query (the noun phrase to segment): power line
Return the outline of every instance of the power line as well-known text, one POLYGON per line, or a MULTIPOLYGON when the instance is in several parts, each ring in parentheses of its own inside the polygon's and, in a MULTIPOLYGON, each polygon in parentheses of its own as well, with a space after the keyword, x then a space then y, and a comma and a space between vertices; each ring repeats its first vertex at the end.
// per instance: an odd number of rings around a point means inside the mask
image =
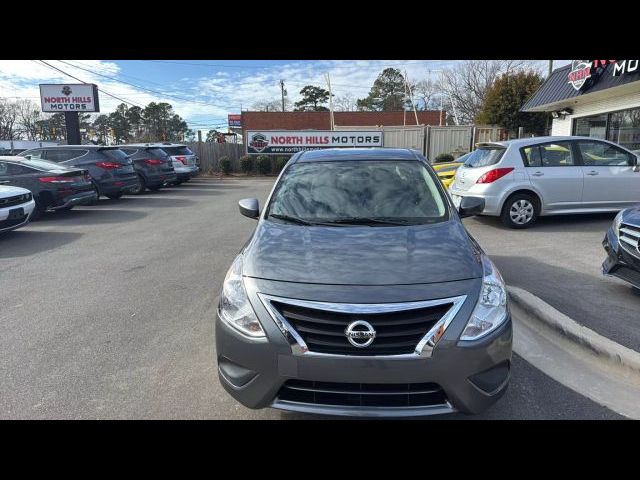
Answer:
POLYGON ((180 100, 191 103, 196 103, 205 105, 210 106, 214 106, 209 102, 204 102, 193 100, 187 98, 165 93, 160 91, 151 89, 134 84, 117 78, 112 76, 98 73, 62 60, 57 60, 72 67, 77 68, 102 77, 111 79, 134 87, 143 90, 163 96, 180 100))

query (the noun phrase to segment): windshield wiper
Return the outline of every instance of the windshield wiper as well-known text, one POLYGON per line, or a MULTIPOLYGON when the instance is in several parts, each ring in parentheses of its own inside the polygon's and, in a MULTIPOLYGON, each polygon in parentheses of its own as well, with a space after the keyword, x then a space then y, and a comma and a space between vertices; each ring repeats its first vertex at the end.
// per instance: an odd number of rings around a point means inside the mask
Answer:
POLYGON ((273 217, 277 219, 282 220, 301 225, 317 225, 317 223, 316 223, 296 217, 287 215, 275 214, 269 214, 269 218, 273 217))
POLYGON ((342 224, 365 225, 377 224, 396 225, 400 226, 411 225, 412 223, 406 220, 397 218, 389 217, 348 217, 344 218, 340 218, 327 222, 329 223, 342 224))

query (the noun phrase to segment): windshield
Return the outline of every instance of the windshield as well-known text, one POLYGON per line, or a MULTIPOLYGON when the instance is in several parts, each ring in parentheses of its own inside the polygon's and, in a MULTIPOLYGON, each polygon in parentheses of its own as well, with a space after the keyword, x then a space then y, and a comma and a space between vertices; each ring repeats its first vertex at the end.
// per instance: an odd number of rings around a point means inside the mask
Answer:
POLYGON ((288 168, 277 186, 267 212, 269 218, 284 221, 298 220, 294 223, 344 223, 381 225, 386 224, 411 224, 432 223, 445 220, 447 216, 446 204, 434 179, 425 166, 416 161, 338 161, 330 162, 297 163, 288 168))
POLYGON ((493 165, 498 163, 506 150, 505 148, 479 148, 470 153, 464 164, 467 167, 483 167, 493 165))
POLYGON ((184 146, 185 147, 162 147, 162 151, 163 149, 167 154, 168 155, 172 156, 181 155, 193 155, 193 153, 188 147, 184 146))
POLYGON ((114 160, 117 162, 124 164, 130 164, 133 162, 129 158, 127 154, 123 151, 119 149, 102 149, 101 152, 107 156, 110 160, 114 160))

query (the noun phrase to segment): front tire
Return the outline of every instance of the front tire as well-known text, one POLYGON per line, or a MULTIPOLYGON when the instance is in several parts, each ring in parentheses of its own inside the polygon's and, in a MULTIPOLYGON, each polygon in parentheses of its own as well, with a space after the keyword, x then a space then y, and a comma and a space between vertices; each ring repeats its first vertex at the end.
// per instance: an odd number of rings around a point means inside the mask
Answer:
POLYGON ((508 198, 503 207, 501 217, 502 222, 507 226, 514 229, 522 229, 531 227, 535 222, 539 216, 540 208, 538 199, 529 194, 523 193, 516 194, 508 198))

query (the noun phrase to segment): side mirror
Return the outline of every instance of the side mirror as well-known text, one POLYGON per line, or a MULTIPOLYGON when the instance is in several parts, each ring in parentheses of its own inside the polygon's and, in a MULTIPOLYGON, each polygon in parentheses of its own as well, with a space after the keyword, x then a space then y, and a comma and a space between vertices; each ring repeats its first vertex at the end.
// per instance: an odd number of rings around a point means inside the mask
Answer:
POLYGON ((477 197, 462 197, 460 204, 458 208, 459 215, 464 218, 465 217, 481 214, 485 207, 485 199, 477 197))
POLYGON ((239 201, 239 209, 241 214, 247 217, 255 219, 259 218, 259 201, 255 198, 246 198, 248 199, 243 199, 239 201))
POLYGON ((31 155, 29 154, 23 157, 27 159, 29 160, 31 159, 31 155))

